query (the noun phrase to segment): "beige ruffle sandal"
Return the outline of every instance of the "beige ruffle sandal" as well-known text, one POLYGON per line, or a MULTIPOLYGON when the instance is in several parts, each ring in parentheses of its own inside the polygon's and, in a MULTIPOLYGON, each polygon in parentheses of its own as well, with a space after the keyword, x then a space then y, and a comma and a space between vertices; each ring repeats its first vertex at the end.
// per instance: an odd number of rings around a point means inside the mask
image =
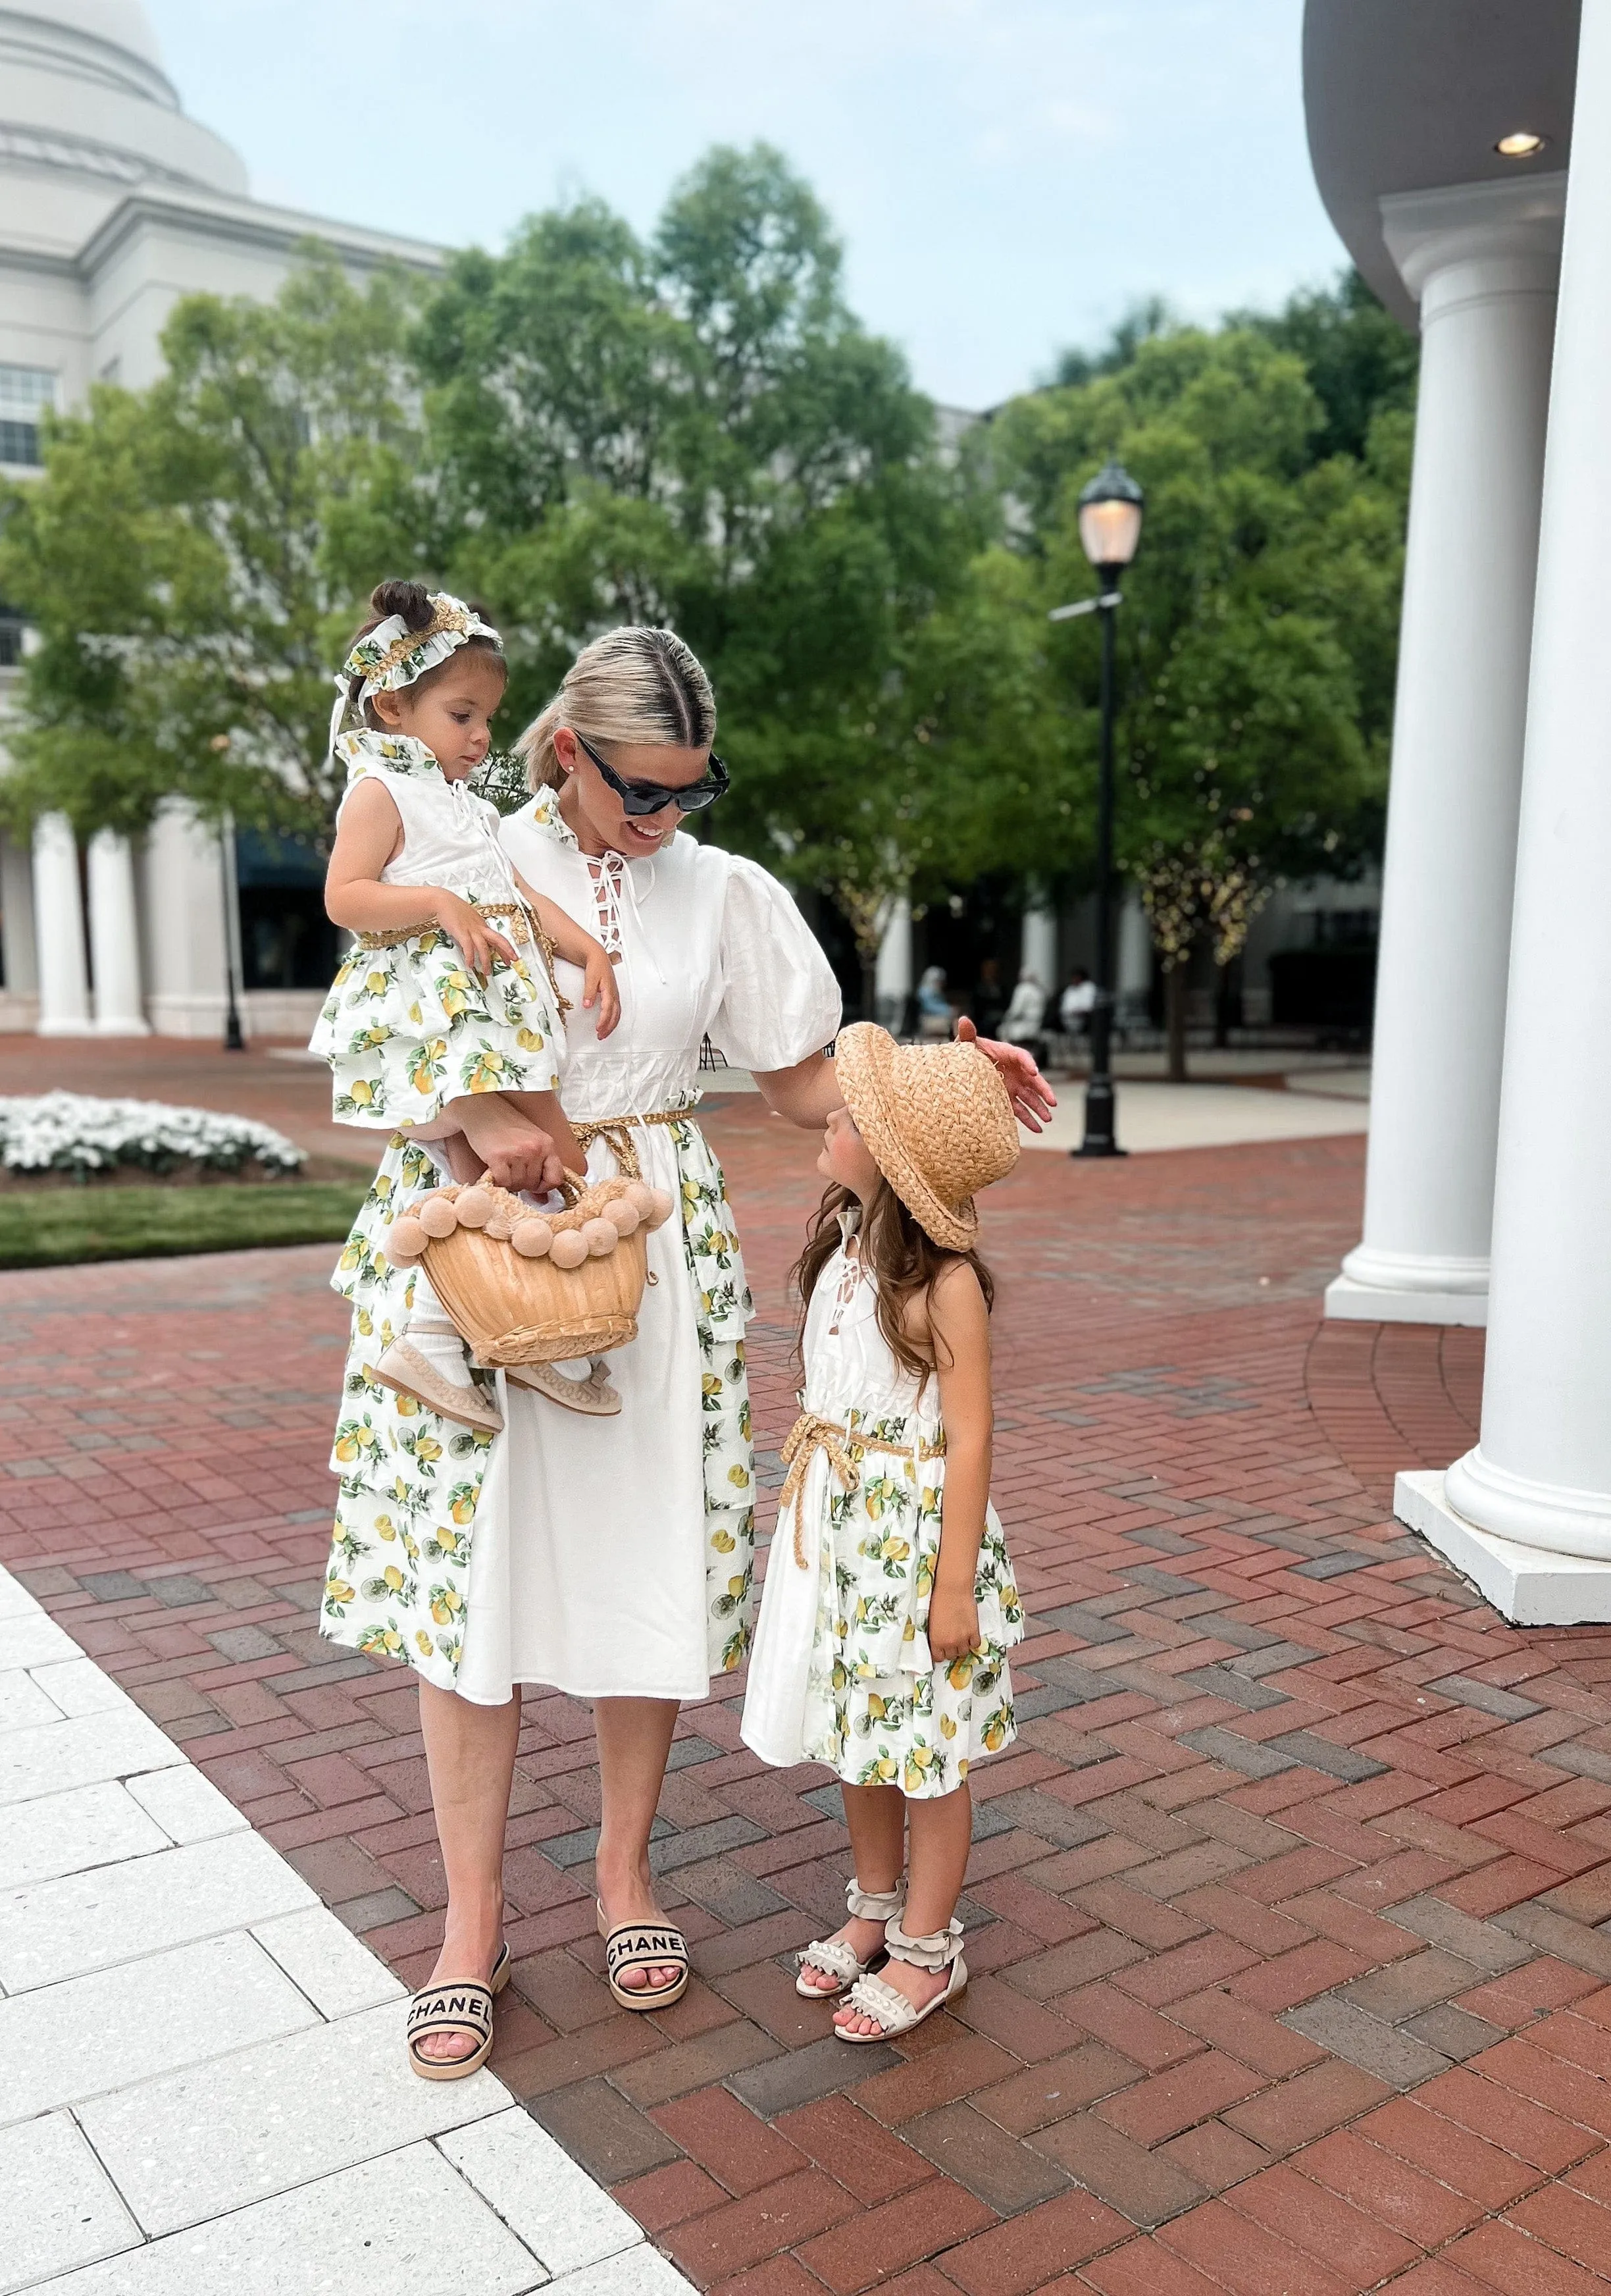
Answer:
MULTIPOLYGON (((830 2002, 838 2001, 885 1956, 881 1946, 864 1962, 857 1958, 847 1940, 834 1939, 814 1941, 796 1956, 802 1974, 797 1976, 795 1990, 803 1998, 830 2002), (808 1968, 817 1969, 836 1980, 831 1987, 822 1988, 807 1983, 803 1972, 808 1968)), ((890 1892, 864 1891, 854 1877, 846 1883, 846 1900, 848 1916, 883 1923, 897 1922, 904 1906, 905 1886, 904 1879, 890 1892)))
POLYGON ((861 1977, 849 1988, 848 2005, 876 2021, 877 2030, 871 2033, 855 2032, 835 2024, 836 2037, 850 2045, 865 2045, 898 2038, 955 2000, 966 1987, 969 1973, 961 1955, 962 1926, 954 1915, 945 1930, 926 1937, 912 1939, 895 1920, 890 1921, 885 1936, 889 1958, 935 1972, 950 1970, 948 1985, 928 2003, 920 2006, 879 1977, 869 1973, 861 1977))

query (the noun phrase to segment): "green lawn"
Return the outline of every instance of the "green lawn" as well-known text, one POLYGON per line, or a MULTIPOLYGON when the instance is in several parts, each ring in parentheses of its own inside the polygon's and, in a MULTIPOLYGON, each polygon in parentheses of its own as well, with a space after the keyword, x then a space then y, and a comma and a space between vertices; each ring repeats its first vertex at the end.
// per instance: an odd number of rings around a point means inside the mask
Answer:
POLYGON ((365 1192, 363 1182, 289 1182, 194 1186, 70 1186, 0 1193, 0 1269, 151 1256, 166 1256, 344 1240, 365 1192))

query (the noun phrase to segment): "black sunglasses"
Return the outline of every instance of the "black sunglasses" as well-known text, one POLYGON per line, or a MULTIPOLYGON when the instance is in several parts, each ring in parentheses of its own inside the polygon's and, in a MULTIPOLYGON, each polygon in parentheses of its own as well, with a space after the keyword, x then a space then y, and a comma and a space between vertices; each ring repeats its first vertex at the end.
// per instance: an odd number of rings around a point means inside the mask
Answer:
POLYGON ((677 789, 650 782, 629 782, 620 777, 587 739, 573 728, 574 738, 600 772, 609 787, 617 795, 627 816, 641 816, 655 814, 674 803, 683 814, 703 809, 729 791, 730 780, 726 767, 713 750, 709 755, 707 778, 677 789))

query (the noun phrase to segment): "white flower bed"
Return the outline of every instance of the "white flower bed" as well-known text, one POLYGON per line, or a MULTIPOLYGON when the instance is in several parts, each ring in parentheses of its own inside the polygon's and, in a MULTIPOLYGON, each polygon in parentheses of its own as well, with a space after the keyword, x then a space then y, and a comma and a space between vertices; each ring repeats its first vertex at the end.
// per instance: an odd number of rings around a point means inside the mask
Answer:
POLYGON ((123 1166, 161 1173, 184 1163, 232 1172, 254 1160, 274 1174, 292 1174, 306 1161, 305 1152, 274 1128, 249 1119, 209 1111, 129 1099, 110 1100, 59 1091, 37 1097, 0 1097, 0 1162, 7 1171, 28 1174, 58 1171, 83 1177, 123 1166))

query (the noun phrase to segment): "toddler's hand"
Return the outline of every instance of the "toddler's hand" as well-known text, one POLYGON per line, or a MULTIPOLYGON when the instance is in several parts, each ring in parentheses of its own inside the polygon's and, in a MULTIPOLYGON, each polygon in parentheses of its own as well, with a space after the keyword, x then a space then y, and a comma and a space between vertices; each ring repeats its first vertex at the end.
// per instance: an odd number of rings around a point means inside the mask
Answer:
POLYGON ((447 933, 459 948, 474 977, 483 980, 488 978, 495 962, 501 960, 511 965, 518 962, 516 950, 507 939, 490 927, 474 905, 452 893, 438 890, 434 906, 434 921, 447 933))
POLYGON ((979 1648, 979 1626, 977 1604, 971 1590, 953 1591, 937 1583, 931 1597, 928 1626, 928 1639, 931 1656, 936 1663, 947 1663, 979 1648))
POLYGON ((597 1004, 596 1035, 601 1041, 616 1029, 620 1017, 621 1001, 614 968, 601 945, 595 942, 585 966, 583 1004, 585 1010, 597 1004))

